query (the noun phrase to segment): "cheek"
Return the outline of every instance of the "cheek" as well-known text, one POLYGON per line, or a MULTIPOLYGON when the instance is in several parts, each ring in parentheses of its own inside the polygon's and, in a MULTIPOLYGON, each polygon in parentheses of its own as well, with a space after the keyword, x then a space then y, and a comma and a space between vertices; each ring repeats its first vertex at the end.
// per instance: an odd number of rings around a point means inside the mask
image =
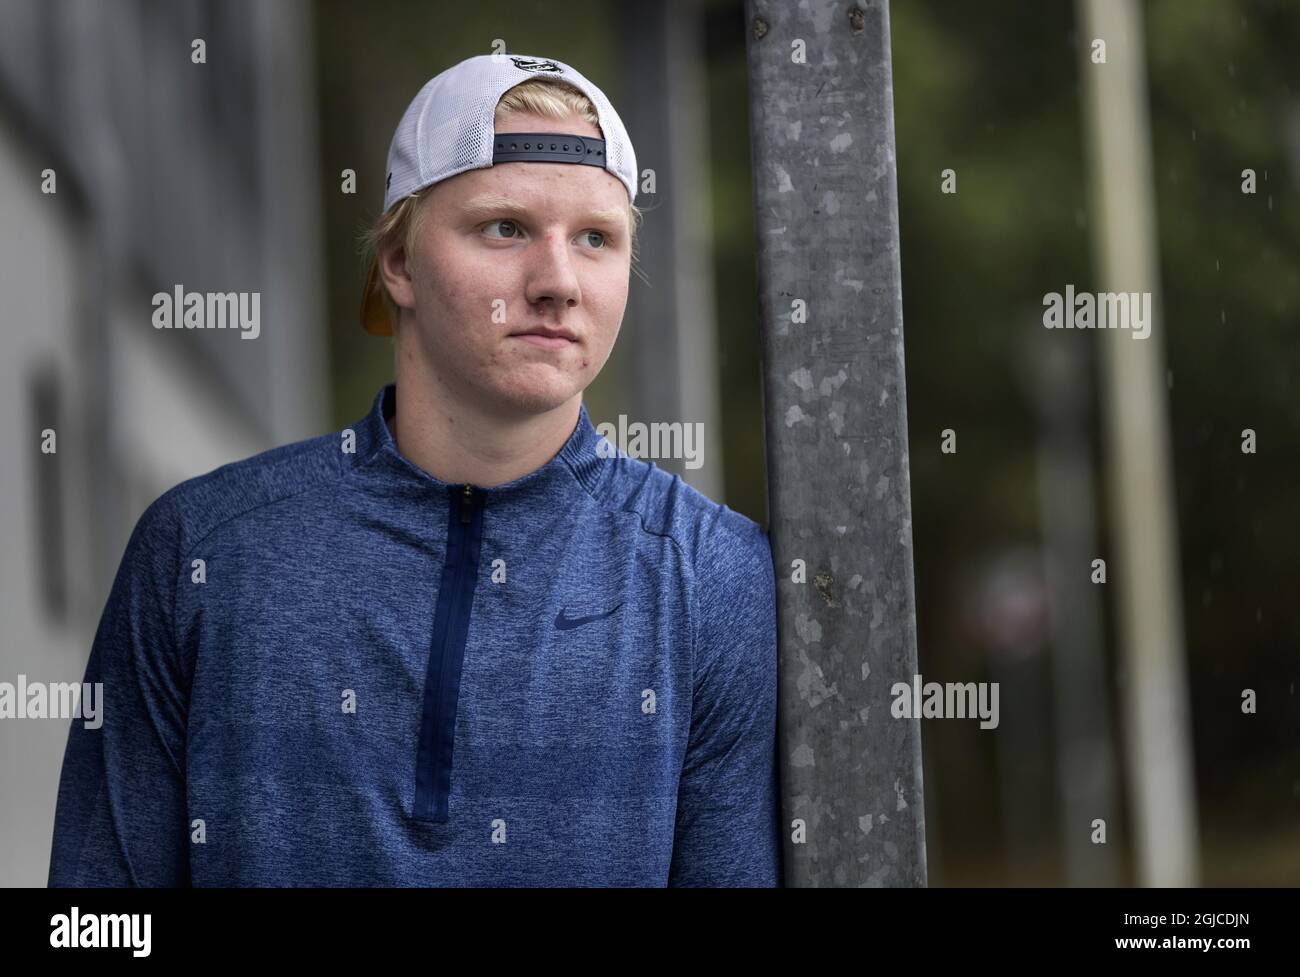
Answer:
POLYGON ((424 267, 424 285, 419 298, 430 309, 427 319, 437 330, 448 330, 462 336, 476 336, 485 334, 485 326, 491 325, 493 298, 504 297, 499 279, 483 276, 481 266, 457 264, 453 259, 424 267))
POLYGON ((423 298, 430 303, 432 310, 436 313, 447 307, 462 307, 467 299, 467 286, 463 278, 455 273, 454 266, 444 262, 430 262, 423 265, 424 283, 423 298))
POLYGON ((627 282, 623 281, 609 285, 595 294, 594 320, 599 323, 599 331, 607 343, 612 343, 618 334, 626 308, 628 293, 627 282))

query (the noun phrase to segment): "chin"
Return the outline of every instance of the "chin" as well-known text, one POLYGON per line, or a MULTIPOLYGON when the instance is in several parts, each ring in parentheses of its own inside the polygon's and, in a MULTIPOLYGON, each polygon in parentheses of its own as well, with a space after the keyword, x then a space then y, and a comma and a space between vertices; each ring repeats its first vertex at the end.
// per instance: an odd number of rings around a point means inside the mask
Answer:
POLYGON ((568 378, 552 377, 550 381, 520 377, 507 382, 493 389, 494 398, 506 409, 523 414, 541 414, 559 407, 569 401, 583 389, 568 378))

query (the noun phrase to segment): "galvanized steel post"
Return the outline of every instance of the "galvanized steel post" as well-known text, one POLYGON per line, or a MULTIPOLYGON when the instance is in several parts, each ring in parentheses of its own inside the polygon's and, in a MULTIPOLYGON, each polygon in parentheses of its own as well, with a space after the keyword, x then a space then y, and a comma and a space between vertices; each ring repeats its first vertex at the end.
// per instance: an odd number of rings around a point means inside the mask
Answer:
POLYGON ((770 531, 776 567, 781 678, 780 741, 787 886, 920 886, 926 883, 924 820, 919 719, 892 716, 894 683, 913 684, 917 668, 889 19, 886 1, 746 0, 747 42, 759 299, 762 334, 770 531))

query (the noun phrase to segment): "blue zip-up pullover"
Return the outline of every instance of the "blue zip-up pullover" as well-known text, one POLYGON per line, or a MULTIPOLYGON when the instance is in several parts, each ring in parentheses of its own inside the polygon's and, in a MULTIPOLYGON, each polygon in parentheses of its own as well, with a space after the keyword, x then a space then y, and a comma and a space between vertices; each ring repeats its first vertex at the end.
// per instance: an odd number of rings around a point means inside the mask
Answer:
POLYGON ((183 482, 153 501, 133 530, 94 640, 84 681, 103 683, 103 726, 71 725, 60 783, 49 879, 51 885, 207 885, 548 886, 779 885, 781 851, 777 824, 775 595, 771 550, 761 527, 652 464, 611 452, 582 407, 576 428, 556 456, 534 472, 490 489, 441 482, 400 455, 386 422, 395 410, 396 386, 388 384, 353 428, 281 447, 183 482))

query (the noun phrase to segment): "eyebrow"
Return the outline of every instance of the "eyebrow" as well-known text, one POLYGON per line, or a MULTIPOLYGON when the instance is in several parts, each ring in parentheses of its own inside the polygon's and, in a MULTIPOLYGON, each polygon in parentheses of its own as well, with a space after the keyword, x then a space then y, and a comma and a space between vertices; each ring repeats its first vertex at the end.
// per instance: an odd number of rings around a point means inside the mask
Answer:
MULTIPOLYGON (((499 215, 504 213, 524 217, 530 216, 527 208, 509 198, 498 196, 480 196, 469 201, 461 207, 462 213, 469 218, 477 220, 499 215)), ((581 219, 593 223, 607 223, 617 225, 627 220, 626 212, 616 209, 588 211, 581 219)))

